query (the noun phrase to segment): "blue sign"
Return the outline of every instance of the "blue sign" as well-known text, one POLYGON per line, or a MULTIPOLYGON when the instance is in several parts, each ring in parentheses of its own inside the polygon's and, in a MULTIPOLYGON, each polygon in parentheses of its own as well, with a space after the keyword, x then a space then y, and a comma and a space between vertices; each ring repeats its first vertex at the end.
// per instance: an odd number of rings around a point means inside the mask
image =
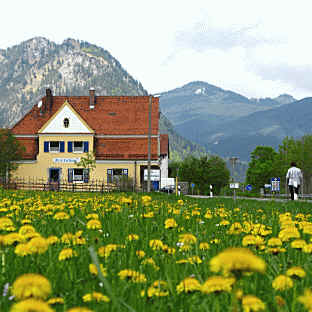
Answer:
POLYGON ((280 190, 280 178, 278 177, 274 177, 276 178, 271 178, 271 191, 279 192, 280 190))
POLYGON ((192 182, 191 187, 194 188, 195 186, 194 182, 193 184, 192 182))
POLYGON ((252 189, 252 186, 250 184, 246 186, 246 190, 249 191, 253 190, 252 189))

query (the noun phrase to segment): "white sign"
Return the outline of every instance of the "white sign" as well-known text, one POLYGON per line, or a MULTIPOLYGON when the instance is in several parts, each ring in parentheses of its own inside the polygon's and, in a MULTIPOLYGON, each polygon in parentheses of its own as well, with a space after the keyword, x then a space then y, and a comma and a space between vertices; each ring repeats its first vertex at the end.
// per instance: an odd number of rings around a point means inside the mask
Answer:
POLYGON ((239 187, 239 183, 235 182, 237 183, 230 183, 230 188, 234 189, 238 189, 239 187))
POLYGON ((75 158, 53 158, 53 162, 56 163, 76 163, 80 162, 81 158, 79 157, 75 158))
MULTIPOLYGON (((151 169, 150 172, 150 177, 151 181, 160 181, 160 170, 158 169, 151 169)), ((146 169, 144 169, 144 181, 147 181, 148 179, 148 170, 146 169)))
POLYGON ((161 188, 166 187, 170 187, 174 188, 175 186, 175 178, 162 178, 161 181, 161 188))

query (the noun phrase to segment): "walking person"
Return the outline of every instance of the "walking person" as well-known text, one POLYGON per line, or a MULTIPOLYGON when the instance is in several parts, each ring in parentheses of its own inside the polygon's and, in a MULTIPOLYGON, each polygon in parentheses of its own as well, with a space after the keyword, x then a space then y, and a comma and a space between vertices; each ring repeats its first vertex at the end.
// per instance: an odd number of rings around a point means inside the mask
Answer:
POLYGON ((298 198, 299 190, 301 183, 303 180, 303 176, 301 171, 297 166, 295 162, 291 162, 290 166, 291 166, 288 170, 286 175, 287 183, 291 196, 291 200, 297 200, 298 198))

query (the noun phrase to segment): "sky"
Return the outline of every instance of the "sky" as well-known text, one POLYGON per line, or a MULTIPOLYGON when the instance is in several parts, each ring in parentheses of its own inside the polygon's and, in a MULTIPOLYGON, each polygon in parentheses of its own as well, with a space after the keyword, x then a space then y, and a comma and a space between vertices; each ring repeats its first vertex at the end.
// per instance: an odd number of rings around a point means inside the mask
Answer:
POLYGON ((0 49, 5 49, 37 36, 44 37, 59 44, 68 38, 86 41, 101 47, 111 53, 131 76, 140 81, 145 89, 151 94, 172 90, 193 81, 203 81, 225 89, 239 93, 250 98, 273 97, 287 93, 298 99, 312 95, 312 42, 311 38, 312 22, 312 1, 300 0, 260 0, 159 0, 155 1, 145 0, 90 0, 86 1, 76 0, 56 0, 52 1, 40 0, 3 0, 1 4, 0 17, 0 49))

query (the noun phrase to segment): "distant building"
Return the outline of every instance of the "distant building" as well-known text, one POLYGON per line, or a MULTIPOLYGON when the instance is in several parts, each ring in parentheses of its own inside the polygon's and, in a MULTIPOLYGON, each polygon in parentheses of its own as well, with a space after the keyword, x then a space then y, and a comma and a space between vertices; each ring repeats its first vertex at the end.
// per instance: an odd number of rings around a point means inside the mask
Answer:
MULTIPOLYGON (((131 177, 135 186, 142 187, 144 180, 144 169, 147 169, 148 161, 149 96, 95 96, 95 90, 91 89, 88 96, 53 96, 51 90, 47 89, 46 94, 39 103, 35 106, 12 128, 12 132, 18 140, 26 149, 17 171, 15 173, 15 177, 33 178, 43 179, 50 182, 88 183, 92 180, 101 180, 109 183, 123 176, 131 177), (95 152, 96 168, 92 171, 76 166, 78 162, 90 152, 95 152)), ((169 152, 168 135, 159 135, 159 103, 158 98, 152 97, 151 122, 151 169, 160 171, 158 176, 168 178, 168 160, 169 152)), ((154 187, 157 188, 157 183, 153 182, 154 187)))

